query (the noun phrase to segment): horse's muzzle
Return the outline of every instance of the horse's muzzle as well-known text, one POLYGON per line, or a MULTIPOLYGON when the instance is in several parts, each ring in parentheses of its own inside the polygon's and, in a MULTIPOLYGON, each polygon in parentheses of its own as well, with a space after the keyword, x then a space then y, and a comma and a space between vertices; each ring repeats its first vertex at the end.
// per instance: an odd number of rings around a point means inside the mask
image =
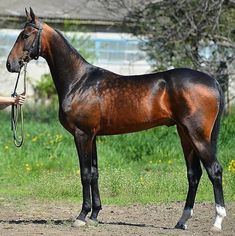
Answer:
POLYGON ((16 73, 20 72, 21 68, 23 65, 24 64, 17 61, 13 61, 7 60, 6 65, 8 71, 12 73, 16 73))

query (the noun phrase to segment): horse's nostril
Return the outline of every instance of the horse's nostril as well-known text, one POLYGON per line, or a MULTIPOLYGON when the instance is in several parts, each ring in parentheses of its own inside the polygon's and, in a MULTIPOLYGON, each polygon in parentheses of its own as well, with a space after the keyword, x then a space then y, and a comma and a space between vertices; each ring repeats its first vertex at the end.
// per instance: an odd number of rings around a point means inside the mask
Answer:
POLYGON ((11 65, 8 61, 6 65, 9 72, 11 71, 11 65))
POLYGON ((22 60, 20 60, 19 63, 20 66, 23 66, 24 65, 24 61, 22 60))

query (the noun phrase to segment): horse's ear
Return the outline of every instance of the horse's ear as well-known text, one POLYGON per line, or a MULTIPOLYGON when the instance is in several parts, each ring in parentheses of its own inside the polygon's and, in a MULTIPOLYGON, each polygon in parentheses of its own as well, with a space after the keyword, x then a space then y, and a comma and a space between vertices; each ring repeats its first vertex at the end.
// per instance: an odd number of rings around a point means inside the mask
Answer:
POLYGON ((25 10, 27 21, 31 21, 31 18, 27 9, 25 7, 25 10))
POLYGON ((30 15, 33 23, 34 21, 35 23, 35 19, 36 17, 31 7, 30 8, 30 15))

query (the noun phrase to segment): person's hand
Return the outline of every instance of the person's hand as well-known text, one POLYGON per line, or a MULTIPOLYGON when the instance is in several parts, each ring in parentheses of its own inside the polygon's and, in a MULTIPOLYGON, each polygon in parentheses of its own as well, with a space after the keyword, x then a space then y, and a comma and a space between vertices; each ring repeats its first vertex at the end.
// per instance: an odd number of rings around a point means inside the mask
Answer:
POLYGON ((14 104, 17 105, 23 105, 26 99, 26 96, 21 94, 22 95, 16 95, 18 96, 14 97, 15 99, 14 104))

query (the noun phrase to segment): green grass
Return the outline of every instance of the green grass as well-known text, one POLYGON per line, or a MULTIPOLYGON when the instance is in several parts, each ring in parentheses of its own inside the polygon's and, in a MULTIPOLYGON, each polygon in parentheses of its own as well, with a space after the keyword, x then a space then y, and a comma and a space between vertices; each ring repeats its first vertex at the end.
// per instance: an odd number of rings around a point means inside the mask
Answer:
MULTIPOLYGON (((25 114, 25 142, 21 148, 16 148, 11 140, 10 121, 10 115, 1 111, 0 164, 0 198, 15 199, 31 199, 81 201, 81 193, 80 174, 77 156, 72 136, 65 131, 60 125, 56 113, 42 108, 37 111, 28 110, 25 114)), ((159 128, 133 134, 117 136, 98 137, 98 145, 100 177, 100 189, 103 204, 155 203, 159 202, 184 201, 187 193, 187 186, 186 169, 182 151, 177 133, 174 127, 168 128, 159 126, 159 128)), ((224 189, 226 201, 235 201, 235 173, 228 169, 229 165, 235 158, 235 110, 232 115, 223 119, 218 151, 219 159, 224 169, 224 189)), ((212 188, 205 171, 198 190, 197 201, 213 201, 213 193, 212 188)))

